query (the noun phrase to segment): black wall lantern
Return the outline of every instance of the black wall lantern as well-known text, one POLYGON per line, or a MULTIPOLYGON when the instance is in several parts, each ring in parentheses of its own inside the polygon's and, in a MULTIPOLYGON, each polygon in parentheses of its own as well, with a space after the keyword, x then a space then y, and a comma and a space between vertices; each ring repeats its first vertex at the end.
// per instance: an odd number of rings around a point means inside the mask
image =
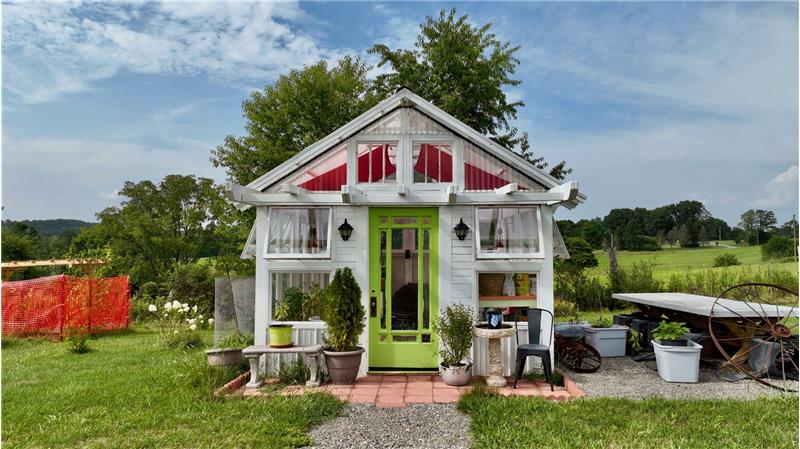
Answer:
POLYGON ((342 239, 345 241, 349 240, 353 230, 353 228, 347 221, 347 219, 345 219, 343 224, 338 227, 338 230, 342 239))
POLYGON ((463 241, 467 236, 469 229, 469 227, 463 222, 463 218, 461 218, 460 221, 453 229, 458 239, 463 241))

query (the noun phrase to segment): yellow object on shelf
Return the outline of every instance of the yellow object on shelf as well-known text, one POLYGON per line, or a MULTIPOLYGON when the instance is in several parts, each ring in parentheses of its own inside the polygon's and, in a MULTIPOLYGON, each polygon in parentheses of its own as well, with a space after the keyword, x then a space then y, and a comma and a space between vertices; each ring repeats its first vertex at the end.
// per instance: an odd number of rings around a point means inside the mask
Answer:
POLYGON ((515 292, 517 296, 527 296, 531 294, 530 284, 529 280, 530 276, 528 273, 516 273, 514 276, 515 288, 515 292))

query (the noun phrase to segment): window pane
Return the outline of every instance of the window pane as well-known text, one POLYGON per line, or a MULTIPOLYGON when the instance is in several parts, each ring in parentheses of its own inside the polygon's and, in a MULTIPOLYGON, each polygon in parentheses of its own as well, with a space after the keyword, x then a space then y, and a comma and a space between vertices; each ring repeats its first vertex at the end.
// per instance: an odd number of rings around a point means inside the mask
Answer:
POLYGON ((476 148, 468 143, 464 144, 464 174, 465 190, 472 191, 493 190, 504 186, 510 183, 517 183, 520 190, 542 191, 546 190, 509 165, 476 148))
POLYGON ((419 302, 418 289, 418 256, 416 248, 417 234, 417 229, 406 228, 408 229, 392 229, 391 270, 391 330, 417 330, 419 302))
MULTIPOLYGON (((530 272, 479 272, 478 279, 479 305, 481 309, 481 317, 485 317, 488 309, 502 310, 505 320, 511 321, 518 310, 537 306, 537 274, 530 272)), ((524 321, 526 316, 521 315, 520 319, 524 321)))
POLYGON ((287 184, 297 186, 310 191, 340 191, 342 185, 347 185, 346 145, 342 145, 301 168, 297 170, 296 174, 289 178, 284 182, 279 183, 269 188, 267 192, 274 193, 279 192, 283 184, 287 184))
POLYGON ((397 144, 358 144, 357 171, 357 179, 358 183, 396 183, 397 159, 397 144))
POLYGON ((271 272, 271 291, 272 313, 273 320, 282 321, 296 321, 319 320, 322 313, 323 298, 319 290, 328 286, 330 274, 326 272, 271 272))
POLYGON ((482 253, 517 254, 530 254, 539 252, 539 226, 536 208, 530 207, 526 208, 478 208, 480 243, 482 253))
POLYGON ((414 183, 421 183, 452 182, 452 152, 450 144, 424 144, 414 144, 412 148, 412 157, 414 169, 414 183))
POLYGON ((267 251, 268 254, 285 254, 289 255, 304 254, 319 254, 326 255, 328 251, 328 238, 330 222, 330 208, 298 208, 296 209, 271 209, 267 251))

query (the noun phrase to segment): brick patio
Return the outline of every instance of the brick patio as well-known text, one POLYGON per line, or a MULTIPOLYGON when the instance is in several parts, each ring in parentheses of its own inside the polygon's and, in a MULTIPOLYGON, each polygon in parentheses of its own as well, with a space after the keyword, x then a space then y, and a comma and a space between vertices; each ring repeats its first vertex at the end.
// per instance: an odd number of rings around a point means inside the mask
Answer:
MULTIPOLYGON (((460 395, 470 390, 472 386, 456 387, 446 385, 438 375, 388 375, 373 374, 357 380, 354 385, 329 385, 313 388, 299 386, 286 388, 282 393, 286 395, 295 395, 313 391, 323 391, 328 392, 343 400, 355 403, 372 403, 380 407, 403 407, 407 404, 418 403, 453 403, 458 401, 460 395)), ((565 379, 566 387, 555 386, 555 391, 551 391, 547 383, 536 383, 521 379, 516 390, 511 388, 511 380, 508 386, 497 390, 502 396, 533 396, 556 400, 565 400, 583 397, 584 393, 570 379, 565 379)), ((259 391, 244 390, 244 396, 261 395, 259 391)), ((477 383, 481 380, 476 378, 477 383)))

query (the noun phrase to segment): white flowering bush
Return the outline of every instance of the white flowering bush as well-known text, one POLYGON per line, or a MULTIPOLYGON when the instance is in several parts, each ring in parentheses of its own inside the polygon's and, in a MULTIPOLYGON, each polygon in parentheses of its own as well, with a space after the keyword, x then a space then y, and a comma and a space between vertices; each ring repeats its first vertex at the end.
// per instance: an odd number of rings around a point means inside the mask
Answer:
POLYGON ((176 300, 171 301, 159 296, 157 303, 148 305, 148 311, 154 315, 160 345, 172 348, 193 348, 201 345, 202 341, 200 330, 213 326, 214 318, 207 318, 198 313, 197 305, 191 306, 187 303, 182 303, 176 300))

